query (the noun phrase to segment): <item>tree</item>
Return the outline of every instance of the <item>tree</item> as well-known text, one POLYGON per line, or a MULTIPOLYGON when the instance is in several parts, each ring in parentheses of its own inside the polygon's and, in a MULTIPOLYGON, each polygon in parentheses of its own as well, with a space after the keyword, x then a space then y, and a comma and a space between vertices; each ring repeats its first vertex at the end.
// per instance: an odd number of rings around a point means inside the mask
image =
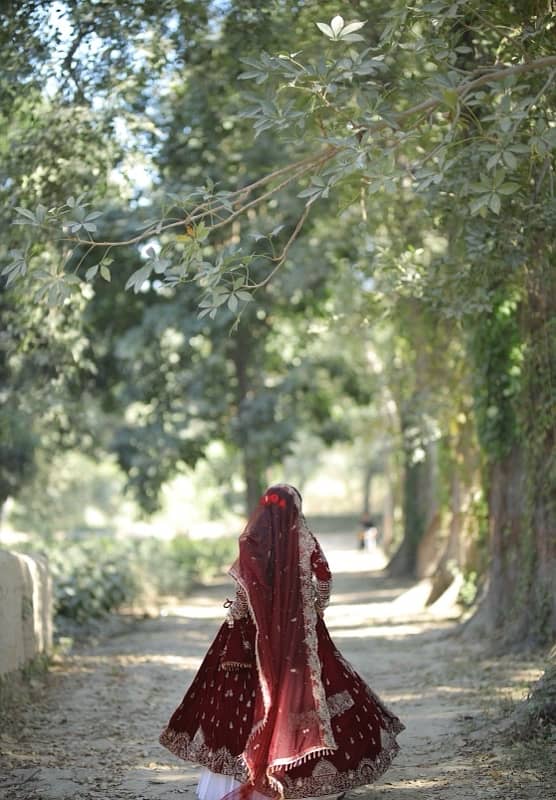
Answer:
MULTIPOLYGON (((226 151, 228 168, 224 187, 202 181, 169 197, 147 228, 125 242, 160 241, 161 251, 141 256, 142 264, 128 283, 137 293, 152 275, 168 288, 191 282, 199 288, 201 318, 217 319, 220 308, 247 318, 248 295, 271 285, 295 253, 294 244, 314 219, 341 205, 358 204, 370 228, 401 208, 422 214, 423 240, 431 232, 442 245, 426 259, 421 257, 414 226, 389 224, 402 238, 389 237, 369 254, 364 273, 397 295, 389 311, 401 323, 408 308, 417 309, 415 320, 448 320, 449 331, 466 348, 475 385, 473 394, 491 528, 490 608, 494 628, 503 615, 516 637, 549 638, 556 625, 554 580, 553 423, 550 412, 553 389, 553 239, 546 233, 554 224, 553 175, 555 57, 550 49, 555 17, 536 1, 518 5, 436 2, 383 6, 360 2, 356 19, 343 19, 327 4, 319 4, 319 13, 333 12, 316 20, 312 4, 288 5, 283 15, 292 14, 307 43, 302 52, 250 57, 242 78, 256 85, 241 113, 252 122, 261 142, 287 142, 277 158, 262 171, 251 169, 250 150, 240 142, 226 151), (274 222, 285 222, 275 244, 263 238, 254 249, 245 220, 271 207, 274 222), (512 589, 516 579, 522 589, 516 596, 512 589), (372 23, 362 24, 366 13, 372 14, 372 23)), ((25 209, 19 212, 33 243, 28 258, 16 257, 4 270, 13 282, 27 269, 40 292, 39 254, 66 227, 63 246, 72 248, 69 263, 81 275, 88 266, 82 252, 112 256, 124 242, 97 239, 83 224, 90 209, 80 206, 77 230, 71 230, 74 211, 67 203, 46 211, 25 209)), ((204 138, 200 169, 207 173, 214 151, 204 145, 212 121, 222 118, 212 112, 199 122, 204 138)), ((52 300, 71 290, 63 268, 49 282, 52 300)), ((245 12, 238 2, 219 21, 221 33, 245 12)), ((407 364, 422 354, 408 350, 407 364)), ((416 552, 410 548, 409 569, 416 552)))

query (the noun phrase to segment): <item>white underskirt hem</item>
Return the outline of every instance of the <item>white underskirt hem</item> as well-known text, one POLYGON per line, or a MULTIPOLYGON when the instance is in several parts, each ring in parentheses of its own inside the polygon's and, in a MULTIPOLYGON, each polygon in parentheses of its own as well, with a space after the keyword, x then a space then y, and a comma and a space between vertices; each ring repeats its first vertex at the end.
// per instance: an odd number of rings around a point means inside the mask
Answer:
MULTIPOLYGON (((197 788, 197 797, 201 800, 221 800, 225 795, 241 786, 241 783, 231 776, 214 773, 204 766, 201 772, 197 788)), ((258 792, 254 792, 253 796, 253 800, 269 800, 268 797, 258 792)))

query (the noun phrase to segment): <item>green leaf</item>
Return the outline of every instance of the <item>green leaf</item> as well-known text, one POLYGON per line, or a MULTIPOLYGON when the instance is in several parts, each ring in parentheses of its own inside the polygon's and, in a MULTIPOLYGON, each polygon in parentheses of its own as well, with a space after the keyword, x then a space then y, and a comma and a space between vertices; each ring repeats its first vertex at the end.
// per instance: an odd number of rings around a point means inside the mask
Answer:
POLYGON ((513 182, 505 182, 500 186, 498 187, 497 191, 504 195, 510 195, 516 193, 520 188, 520 184, 513 182))
POLYGON ((60 295, 59 294, 59 288, 57 284, 53 284, 48 290, 47 295, 47 303, 49 307, 55 307, 58 303, 60 295))
POLYGON ((498 164, 500 157, 499 153, 494 153, 488 160, 486 164, 486 169, 489 171, 495 167, 498 164))
POLYGON ((23 216, 33 222, 36 222, 35 214, 29 210, 22 207, 15 207, 15 211, 19 214, 23 216))
POLYGON ((85 279, 90 282, 94 279, 99 269, 99 264, 93 266, 88 269, 87 270, 85 274, 85 279))
POLYGON ((351 34, 360 29, 366 24, 366 21, 354 21, 345 25, 342 31, 342 39, 346 35, 351 34))
POLYGON ((238 77, 239 80, 244 80, 255 79, 255 82, 259 85, 263 83, 267 80, 269 76, 268 72, 253 71, 241 73, 238 77))
POLYGON ((100 273, 102 277, 105 281, 110 282, 111 280, 111 273, 107 266, 103 263, 100 268, 100 273))
POLYGON ((364 37, 359 34, 350 34, 346 35, 342 32, 339 37, 340 40, 344 42, 356 42, 365 41, 364 37))
POLYGON ((442 93, 442 98, 444 103, 451 109, 456 110, 458 106, 459 100, 459 96, 457 91, 453 89, 445 89, 442 93))
POLYGON ((500 213, 501 207, 501 200, 499 195, 493 193, 491 196, 488 204, 490 209, 497 215, 500 213))
POLYGON ((237 298, 245 302, 249 302, 253 300, 253 297, 251 293, 247 291, 246 291, 241 290, 236 292, 237 298))
POLYGON ((504 162, 508 167, 510 169, 516 169, 518 164, 517 158, 515 156, 510 150, 506 150, 503 154, 503 158, 504 162))
POLYGON ((506 170, 504 168, 500 168, 496 170, 494 177, 494 187, 498 188, 503 182, 505 178, 506 174, 506 170))
POLYGON ((196 227, 195 232, 195 237, 198 242, 204 242, 208 237, 210 233, 210 229, 206 226, 204 222, 200 222, 198 226, 196 227))
POLYGON ((297 197, 301 198, 312 197, 316 198, 323 190, 321 188, 313 187, 309 187, 298 193, 297 197))
POLYGON ((149 277, 151 273, 151 268, 150 263, 133 272, 132 274, 128 279, 125 285, 125 290, 133 288, 135 295, 140 291, 143 284, 149 277))
POLYGON ((471 202, 469 207, 472 215, 477 214, 488 202, 488 195, 482 195, 471 202))

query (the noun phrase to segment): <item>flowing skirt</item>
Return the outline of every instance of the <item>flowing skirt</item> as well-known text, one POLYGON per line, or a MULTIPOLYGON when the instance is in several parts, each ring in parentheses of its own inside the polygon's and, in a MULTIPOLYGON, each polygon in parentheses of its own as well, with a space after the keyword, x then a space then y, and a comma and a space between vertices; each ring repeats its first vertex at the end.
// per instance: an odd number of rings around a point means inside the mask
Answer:
MULTIPOLYGON (((318 651, 322 669, 322 676, 334 738, 338 747, 333 753, 311 759, 275 775, 283 785, 285 798, 323 797, 373 782, 384 773, 399 750, 396 737, 405 727, 395 714, 389 710, 343 657, 333 643, 323 620, 319 618, 317 624, 318 651)), ((203 766, 212 773, 245 783, 247 776, 241 755, 251 730, 255 700, 260 687, 254 659, 255 625, 247 618, 240 624, 245 657, 236 654, 230 662, 229 650, 230 630, 225 622, 221 627, 190 687, 160 737, 160 742, 176 756, 203 766)), ((216 800, 220 788, 210 784, 210 775, 204 775, 204 785, 198 789, 201 800, 216 800)))

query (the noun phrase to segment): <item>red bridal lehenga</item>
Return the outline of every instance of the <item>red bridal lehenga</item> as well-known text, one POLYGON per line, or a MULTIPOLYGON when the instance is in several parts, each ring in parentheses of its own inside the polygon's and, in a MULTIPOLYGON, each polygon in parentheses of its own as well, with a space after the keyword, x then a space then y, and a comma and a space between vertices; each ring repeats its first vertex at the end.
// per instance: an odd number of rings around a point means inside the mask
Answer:
POLYGON ((375 781, 388 767, 399 749, 396 738, 405 726, 380 700, 334 646, 322 617, 330 595, 331 573, 318 542, 308 529, 301 511, 301 497, 294 487, 281 484, 269 488, 252 514, 239 540, 239 555, 230 572, 237 584, 236 598, 189 689, 160 736, 160 743, 177 756, 204 766, 197 792, 200 800, 243 800, 261 797, 307 798, 334 795, 375 781))

